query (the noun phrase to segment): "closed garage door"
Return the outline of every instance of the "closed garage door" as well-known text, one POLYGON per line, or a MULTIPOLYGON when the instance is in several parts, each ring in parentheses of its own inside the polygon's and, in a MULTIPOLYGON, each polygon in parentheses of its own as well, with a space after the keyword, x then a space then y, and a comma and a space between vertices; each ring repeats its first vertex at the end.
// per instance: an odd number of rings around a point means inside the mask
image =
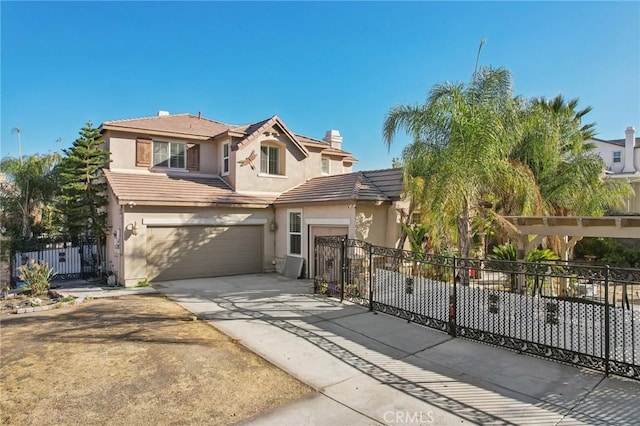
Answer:
POLYGON ((158 281, 204 277, 220 276, 262 272, 263 226, 185 226, 183 227, 147 227, 147 275, 149 279, 158 281))

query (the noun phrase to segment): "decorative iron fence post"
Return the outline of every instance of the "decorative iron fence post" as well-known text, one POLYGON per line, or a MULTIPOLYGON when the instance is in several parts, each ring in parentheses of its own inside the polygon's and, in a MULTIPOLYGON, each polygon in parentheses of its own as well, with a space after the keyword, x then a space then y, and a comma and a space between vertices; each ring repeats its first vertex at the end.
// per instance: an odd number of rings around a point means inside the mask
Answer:
POLYGON ((313 263, 314 261, 313 268, 314 273, 313 274, 314 276, 308 278, 312 278, 314 283, 314 294, 318 293, 319 280, 316 278, 319 276, 318 265, 319 250, 318 241, 317 242, 318 238, 316 235, 314 238, 313 246, 314 256, 313 263))
POLYGON ((342 302, 344 299, 344 290, 347 267, 346 251, 347 241, 348 236, 345 236, 342 238, 340 251, 341 259, 340 266, 341 264, 340 283, 340 301, 342 302))
POLYGON ((456 337, 456 324, 457 302, 457 285, 456 274, 457 258, 453 257, 453 272, 452 276, 453 282, 453 289, 450 295, 449 306, 449 319, 448 323, 449 329, 449 333, 452 337, 456 337))
POLYGON ((373 245, 370 244, 366 247, 368 247, 369 255, 369 269, 368 273, 369 281, 368 279, 369 293, 369 311, 373 311, 373 245))
MULTIPOLYGON (((610 321, 609 298, 609 265, 605 265, 605 281, 604 279, 605 286, 604 293, 605 305, 604 303, 605 311, 604 316, 605 328, 604 339, 605 337, 604 348, 604 359, 605 375, 609 376, 610 362, 610 321)), ((615 292, 614 294, 614 300, 615 298, 615 292)))

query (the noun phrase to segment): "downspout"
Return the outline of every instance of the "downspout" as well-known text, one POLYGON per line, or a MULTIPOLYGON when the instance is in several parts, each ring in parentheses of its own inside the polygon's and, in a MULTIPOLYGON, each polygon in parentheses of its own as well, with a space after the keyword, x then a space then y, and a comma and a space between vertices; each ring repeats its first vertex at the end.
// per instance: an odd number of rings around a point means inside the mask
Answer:
POLYGON ((276 243, 277 237, 278 227, 276 219, 276 211, 275 206, 272 202, 271 207, 273 212, 273 216, 272 223, 275 224, 274 230, 273 233, 273 252, 272 267, 274 268, 274 272, 277 272, 277 260, 276 243))

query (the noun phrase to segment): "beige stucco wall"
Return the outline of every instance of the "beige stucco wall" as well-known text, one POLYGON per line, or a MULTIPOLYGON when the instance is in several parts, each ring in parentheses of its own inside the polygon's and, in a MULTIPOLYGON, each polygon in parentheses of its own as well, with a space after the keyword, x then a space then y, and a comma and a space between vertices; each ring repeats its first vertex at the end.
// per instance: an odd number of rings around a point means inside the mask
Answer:
POLYGON ((305 156, 285 135, 281 134, 277 137, 261 135, 254 140, 239 148, 235 153, 236 161, 234 161, 235 173, 235 190, 241 192, 282 192, 306 181, 306 167, 305 156), (261 155, 261 143, 266 141, 273 142, 277 144, 283 152, 284 166, 284 174, 275 176, 260 173, 261 155), (256 158, 253 162, 255 169, 252 169, 250 165, 242 166, 238 163, 251 155, 253 150, 257 154, 256 158))
POLYGON ((320 203, 310 206, 277 206, 275 216, 278 227, 276 234, 276 271, 281 272, 287 254, 288 224, 288 211, 302 211, 302 256, 307 263, 309 259, 309 244, 310 226, 348 226, 348 237, 366 241, 372 244, 388 247, 395 247, 400 235, 399 215, 397 209, 402 207, 403 203, 386 204, 376 205, 368 203, 358 203, 354 209, 353 204, 345 203, 339 204, 328 204, 320 203))
POLYGON ((165 220, 175 226, 202 225, 212 225, 211 221, 216 221, 220 223, 255 224, 257 220, 264 229, 263 240, 263 268, 266 273, 274 270, 273 262, 275 257, 274 248, 274 233, 269 230, 269 224, 273 218, 273 212, 272 208, 250 209, 216 208, 181 208, 159 207, 136 206, 132 208, 124 206, 123 237, 124 266, 118 276, 120 283, 129 286, 134 286, 140 281, 146 279, 147 228, 150 220, 165 220), (137 226, 137 235, 132 235, 131 228, 134 222, 137 226), (174 220, 181 224, 173 224, 174 220))
POLYGON ((381 205, 363 204, 359 203, 356 207, 355 216, 355 238, 361 240, 368 242, 375 245, 386 246, 387 242, 388 226, 391 226, 388 222, 389 212, 388 205, 381 205))
POLYGON ((108 193, 107 220, 108 232, 106 238, 106 257, 105 261, 106 271, 114 273, 121 284, 120 277, 123 266, 122 247, 122 225, 121 206, 119 206, 112 191, 109 188, 108 193))
MULTIPOLYGON (((232 166, 236 173, 230 173, 229 182, 240 192, 282 192, 301 184, 311 178, 321 176, 321 160, 323 156, 320 150, 313 148, 309 150, 309 154, 307 158, 294 143, 290 141, 286 135, 281 133, 277 137, 261 135, 254 140, 235 151, 232 166), (274 142, 285 150, 284 159, 284 167, 285 171, 283 175, 273 176, 260 173, 261 155, 261 142, 274 142), (241 166, 238 162, 250 156, 254 150, 257 156, 253 163, 255 167, 254 171, 249 165, 241 166)), ((327 155, 330 161, 330 174, 333 175, 351 172, 351 166, 343 166, 342 157, 327 155)))
MULTIPOLYGON (((107 146, 111 153, 111 160, 109 168, 113 170, 136 170, 141 171, 148 170, 148 167, 136 167, 136 140, 138 136, 143 137, 150 137, 147 135, 141 134, 139 135, 120 132, 107 131, 103 136, 107 146)), ((200 144, 200 170, 196 173, 214 174, 218 174, 220 170, 220 144, 212 141, 203 141, 165 137, 153 136, 153 141, 188 143, 196 143, 200 144)))
POLYGON ((276 232, 276 270, 281 273, 287 253, 288 225, 288 212, 293 210, 302 212, 302 256, 308 264, 309 248, 309 226, 313 224, 321 224, 325 226, 337 225, 348 226, 348 232, 349 238, 355 238, 356 233, 355 228, 355 208, 349 208, 347 203, 342 204, 318 204, 311 206, 288 206, 276 207, 275 217, 278 228, 276 232))
MULTIPOLYGON (((262 192, 281 193, 314 177, 321 176, 321 160, 323 156, 318 148, 312 147, 307 158, 288 138, 286 134, 282 133, 276 137, 262 135, 236 151, 230 150, 229 157, 229 175, 222 175, 222 153, 224 143, 231 143, 230 139, 215 141, 203 141, 155 136, 151 138, 156 141, 187 143, 198 143, 200 147, 200 170, 196 172, 182 171, 186 173, 211 174, 220 175, 233 188, 240 192, 262 192), (260 146, 263 141, 276 141, 284 151, 284 161, 285 173, 281 176, 271 176, 260 173, 260 146), (251 155, 253 150, 256 154, 256 158, 253 162, 254 170, 250 165, 242 166, 238 163, 251 155)), ((106 147, 111 151, 111 160, 109 168, 115 171, 143 171, 163 172, 170 169, 142 167, 136 167, 136 137, 150 137, 144 134, 132 134, 114 131, 106 131, 103 137, 106 147)), ((330 161, 330 174, 337 174, 348 173, 352 171, 351 164, 344 166, 341 156, 325 155, 330 161)), ((179 170, 172 169, 172 173, 179 170)))
POLYGON ((323 157, 329 159, 329 175, 336 175, 351 172, 351 167, 347 167, 343 166, 343 157, 334 155, 322 154, 321 150, 315 147, 310 149, 310 155, 306 162, 306 180, 318 176, 322 176, 321 162, 323 157))

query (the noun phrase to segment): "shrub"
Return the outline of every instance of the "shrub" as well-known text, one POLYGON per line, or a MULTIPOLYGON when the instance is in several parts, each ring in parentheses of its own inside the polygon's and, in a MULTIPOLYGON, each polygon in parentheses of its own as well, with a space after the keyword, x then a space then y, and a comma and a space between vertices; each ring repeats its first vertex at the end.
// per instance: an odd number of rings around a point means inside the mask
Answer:
POLYGON ((21 266, 18 268, 20 280, 25 281, 30 291, 32 296, 42 295, 47 293, 49 289, 50 281, 56 274, 47 262, 41 260, 37 262, 31 258, 26 264, 21 266))

